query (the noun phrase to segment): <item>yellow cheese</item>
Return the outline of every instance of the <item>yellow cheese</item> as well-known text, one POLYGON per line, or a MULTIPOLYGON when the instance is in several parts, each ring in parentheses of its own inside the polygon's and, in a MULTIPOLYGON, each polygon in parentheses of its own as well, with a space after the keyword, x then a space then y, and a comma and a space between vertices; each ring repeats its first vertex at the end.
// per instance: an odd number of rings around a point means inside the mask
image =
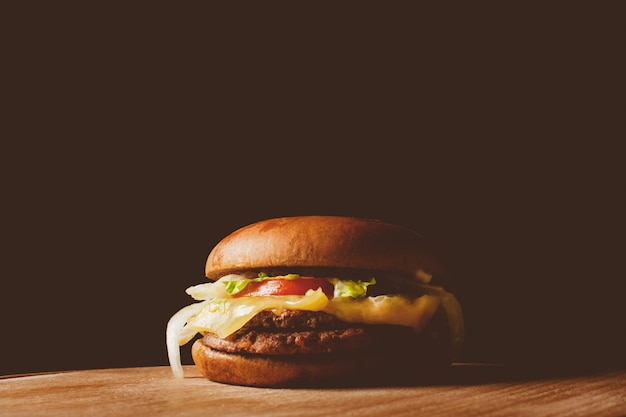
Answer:
POLYGON ((233 333, 241 328, 258 313, 265 310, 272 310, 277 312, 288 309, 293 310, 322 311, 332 314, 344 321, 353 323, 374 324, 392 324, 410 327, 419 332, 428 322, 437 309, 439 302, 439 298, 431 295, 425 295, 413 300, 398 296, 387 296, 367 297, 359 299, 345 298, 328 299, 321 289, 310 291, 304 296, 241 297, 217 299, 210 302, 195 316, 187 320, 187 326, 199 332, 211 332, 223 338, 233 333))
POLYGON ((287 296, 253 297, 224 298, 211 301, 198 314, 187 321, 187 326, 192 328, 199 332, 209 332, 214 333, 223 338, 235 332, 245 325, 250 319, 263 310, 279 310, 283 309, 298 310, 320 311, 324 309, 328 303, 328 299, 321 289, 310 291, 304 296, 287 296))
POLYGON ((430 320, 439 305, 440 301, 438 297, 430 295, 424 295, 413 300, 400 296, 384 296, 368 297, 360 299, 339 298, 331 300, 323 311, 333 314, 343 321, 354 323, 375 324, 386 324, 399 325, 413 328, 416 332, 420 332, 430 320))

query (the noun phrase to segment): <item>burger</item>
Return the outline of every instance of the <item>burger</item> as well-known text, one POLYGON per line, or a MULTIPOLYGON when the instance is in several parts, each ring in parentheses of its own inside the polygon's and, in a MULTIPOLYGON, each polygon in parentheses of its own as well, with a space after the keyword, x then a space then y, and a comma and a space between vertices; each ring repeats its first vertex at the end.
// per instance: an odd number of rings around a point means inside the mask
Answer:
POLYGON ((265 387, 318 386, 341 384, 386 383, 435 374, 450 365, 460 351, 463 338, 463 316, 456 297, 433 283, 445 270, 424 237, 407 228, 377 220, 335 216, 299 216, 268 219, 240 228, 224 238, 209 252, 205 272, 209 282, 190 287, 185 291, 197 301, 174 314, 167 324, 166 339, 170 364, 175 377, 184 377, 179 348, 193 341, 191 352, 194 363, 204 377, 219 383, 265 387))

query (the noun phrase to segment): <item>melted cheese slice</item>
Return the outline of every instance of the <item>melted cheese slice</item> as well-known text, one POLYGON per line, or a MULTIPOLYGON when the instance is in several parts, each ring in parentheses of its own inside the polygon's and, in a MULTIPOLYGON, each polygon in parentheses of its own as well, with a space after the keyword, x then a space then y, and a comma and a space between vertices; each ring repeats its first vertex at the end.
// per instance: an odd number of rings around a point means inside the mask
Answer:
POLYGON ((245 297, 217 299, 209 302, 196 316, 189 318, 187 325, 199 333, 210 332, 224 338, 240 329, 257 314, 264 310, 273 310, 278 311, 287 309, 292 310, 322 311, 330 302, 321 289, 314 291, 310 291, 304 296, 245 297))
POLYGON ((355 300, 348 298, 331 299, 323 311, 334 315, 344 321, 352 323, 375 324, 390 324, 411 327, 418 333, 426 326, 438 308, 440 301, 438 297, 430 295, 424 295, 413 300, 400 296, 384 296, 368 297, 355 300))
POLYGON ((303 296, 240 297, 214 300, 205 305, 199 313, 187 321, 187 326, 200 333, 211 332, 222 338, 226 337, 240 329, 251 319, 261 311, 270 310, 278 313, 283 310, 294 310, 323 311, 331 314, 346 322, 368 324, 390 324, 411 327, 417 332, 421 331, 436 311, 440 301, 439 297, 431 295, 424 295, 414 300, 410 300, 400 296, 388 296, 366 297, 361 299, 341 298, 328 299, 320 288, 303 296))

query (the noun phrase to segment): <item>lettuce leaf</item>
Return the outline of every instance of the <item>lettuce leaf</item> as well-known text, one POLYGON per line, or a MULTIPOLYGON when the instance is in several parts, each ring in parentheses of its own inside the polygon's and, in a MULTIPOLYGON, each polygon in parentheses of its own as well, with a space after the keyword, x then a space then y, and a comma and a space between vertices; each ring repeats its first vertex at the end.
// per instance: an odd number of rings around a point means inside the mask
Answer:
POLYGON ((376 284, 376 280, 372 277, 371 281, 362 281, 360 280, 356 281, 333 279, 329 280, 335 285, 334 296, 336 298, 346 297, 357 298, 363 297, 367 294, 367 286, 376 284))

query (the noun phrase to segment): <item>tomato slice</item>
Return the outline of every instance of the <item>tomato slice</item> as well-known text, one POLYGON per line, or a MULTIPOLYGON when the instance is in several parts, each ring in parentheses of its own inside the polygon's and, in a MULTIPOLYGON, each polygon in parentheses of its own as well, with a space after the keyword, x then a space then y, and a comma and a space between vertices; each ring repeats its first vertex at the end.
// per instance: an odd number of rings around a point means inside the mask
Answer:
POLYGON ((246 287, 234 296, 236 297, 245 296, 272 296, 295 295, 304 295, 309 289, 316 290, 320 287, 327 297, 332 299, 334 292, 334 285, 325 278, 319 278, 301 277, 293 279, 270 279, 259 282, 252 282, 246 285, 246 287))

